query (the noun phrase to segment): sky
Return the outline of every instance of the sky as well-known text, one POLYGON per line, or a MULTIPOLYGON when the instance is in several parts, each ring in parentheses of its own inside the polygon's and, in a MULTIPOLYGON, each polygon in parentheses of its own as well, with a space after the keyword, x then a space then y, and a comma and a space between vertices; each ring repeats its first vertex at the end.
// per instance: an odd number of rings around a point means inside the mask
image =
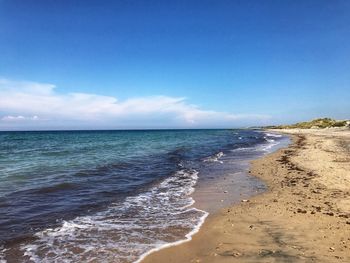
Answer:
POLYGON ((83 129, 200 128, 225 128, 288 123, 320 117, 330 117, 340 119, 350 119, 350 1, 271 0, 187 1, 144 1, 34 0, 30 1, 0 0, 0 130, 83 129))

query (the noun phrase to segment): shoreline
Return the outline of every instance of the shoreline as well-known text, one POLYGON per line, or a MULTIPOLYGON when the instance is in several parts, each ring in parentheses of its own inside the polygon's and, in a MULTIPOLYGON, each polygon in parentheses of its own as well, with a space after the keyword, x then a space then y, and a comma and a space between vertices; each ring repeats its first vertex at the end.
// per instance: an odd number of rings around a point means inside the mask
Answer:
POLYGON ((216 214, 212 214, 206 219, 199 232, 192 236, 192 240, 177 246, 172 246, 150 254, 141 262, 255 262, 259 261, 276 262, 350 262, 350 253, 348 253, 350 245, 350 184, 343 186, 341 181, 350 182, 350 175, 346 173, 349 163, 347 157, 349 153, 350 131, 346 130, 342 131, 338 130, 271 130, 291 135, 294 141, 288 147, 276 151, 251 162, 250 174, 259 178, 269 186, 267 190, 245 202, 225 208, 216 214))
MULTIPOLYGON (((232 170, 232 171, 219 178, 215 178, 211 176, 210 183, 207 178, 205 182, 197 181, 196 190, 190 195, 194 203, 190 206, 194 209, 205 213, 198 224, 190 232, 185 235, 184 239, 178 240, 173 242, 160 245, 142 254, 139 259, 134 262, 135 263, 143 262, 148 256, 164 249, 180 245, 191 241, 193 236, 198 233, 209 218, 209 220, 227 206, 232 206, 240 203, 241 199, 248 199, 265 192, 267 188, 264 182, 258 178, 248 173, 250 164, 251 161, 264 156, 284 147, 290 143, 290 137, 277 135, 272 137, 277 137, 280 139, 277 143, 273 140, 270 139, 266 145, 263 144, 258 146, 257 151, 260 152, 257 156, 234 161, 236 170, 232 170)), ((222 164, 221 158, 226 156, 222 151, 214 155, 215 159, 214 161, 212 156, 204 158, 205 162, 210 162, 210 161, 222 164)), ((271 137, 271 133, 263 132, 265 134, 271 137)))

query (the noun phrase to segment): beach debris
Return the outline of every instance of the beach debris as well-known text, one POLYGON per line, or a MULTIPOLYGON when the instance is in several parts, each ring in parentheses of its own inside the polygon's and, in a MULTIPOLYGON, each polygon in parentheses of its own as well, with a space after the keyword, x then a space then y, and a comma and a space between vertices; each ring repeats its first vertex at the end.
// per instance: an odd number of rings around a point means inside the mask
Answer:
POLYGON ((228 257, 226 256, 238 257, 242 255, 240 252, 233 250, 229 250, 219 253, 220 256, 224 256, 228 257))
POLYGON ((320 212, 321 211, 321 207, 319 206, 318 206, 314 208, 317 210, 315 211, 320 212))
POLYGON ((307 211, 299 208, 297 210, 298 213, 303 213, 303 214, 307 213, 307 211))
POLYGON ((350 218, 350 215, 348 214, 340 214, 339 217, 346 218, 350 218))
POLYGON ((276 251, 273 250, 263 249, 259 251, 259 254, 264 257, 273 255, 276 251))
POLYGON ((247 199, 242 199, 241 202, 251 202, 247 199))
POLYGON ((329 250, 333 252, 335 251, 335 248, 334 247, 330 247, 329 250))
POLYGON ((228 191, 224 191, 224 193, 228 193, 228 191))
POLYGON ((330 216, 334 216, 334 213, 332 212, 325 212, 327 213, 323 213, 330 216))

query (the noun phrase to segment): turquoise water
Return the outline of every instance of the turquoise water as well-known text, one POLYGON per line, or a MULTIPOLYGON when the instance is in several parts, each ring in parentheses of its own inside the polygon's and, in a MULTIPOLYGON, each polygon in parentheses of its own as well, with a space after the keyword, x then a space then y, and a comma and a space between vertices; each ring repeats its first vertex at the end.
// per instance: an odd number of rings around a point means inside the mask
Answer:
POLYGON ((49 132, 0 132, 0 245, 2 249, 0 260, 20 262, 87 262, 93 260, 100 262, 133 262, 152 249, 170 243, 185 239, 187 235, 202 223, 207 213, 194 207, 191 194, 195 189, 198 178, 205 180, 204 176, 218 165, 225 166, 225 161, 217 161, 223 156, 231 159, 230 166, 226 165, 226 169, 235 169, 233 160, 258 156, 282 138, 278 136, 250 130, 160 130, 158 131, 71 131, 49 132))

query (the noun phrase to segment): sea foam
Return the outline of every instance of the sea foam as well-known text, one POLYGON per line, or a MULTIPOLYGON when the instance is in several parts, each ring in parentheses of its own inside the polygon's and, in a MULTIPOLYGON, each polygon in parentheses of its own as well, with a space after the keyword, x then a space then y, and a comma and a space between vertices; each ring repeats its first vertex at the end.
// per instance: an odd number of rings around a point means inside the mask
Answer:
POLYGON ((111 205, 107 210, 99 212, 94 215, 77 217, 73 220, 63 222, 62 226, 52 229, 47 229, 35 234, 36 240, 22 246, 23 254, 30 260, 36 262, 116 262, 139 262, 143 257, 156 250, 190 240, 192 235, 196 233, 209 213, 192 207, 194 201, 191 195, 198 178, 198 171, 182 169, 144 193, 126 198, 123 203, 111 205))

